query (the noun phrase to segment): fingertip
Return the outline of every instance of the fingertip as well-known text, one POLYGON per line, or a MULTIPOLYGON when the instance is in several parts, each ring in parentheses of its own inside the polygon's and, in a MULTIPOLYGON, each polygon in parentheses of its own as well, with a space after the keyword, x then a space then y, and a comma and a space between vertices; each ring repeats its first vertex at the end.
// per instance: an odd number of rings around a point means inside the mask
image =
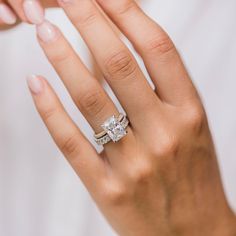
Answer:
POLYGON ((0 17, 1 21, 8 25, 12 25, 16 23, 17 19, 17 17, 13 11, 12 11, 10 7, 9 7, 5 4, 4 3, 0 3, 0 17))
POLYGON ((29 22, 33 24, 37 25, 41 24, 44 20, 44 9, 41 4, 38 0, 25 0, 23 3, 23 9, 26 17, 29 22))
POLYGON ((43 77, 32 74, 33 75, 28 75, 26 78, 27 83, 30 90, 33 95, 38 95, 43 92, 44 86, 44 81, 45 79, 43 77))
POLYGON ((59 34, 58 35, 58 31, 56 27, 50 22, 48 20, 44 20, 42 23, 36 26, 37 36, 38 34, 39 39, 46 43, 52 42, 56 40, 59 34))

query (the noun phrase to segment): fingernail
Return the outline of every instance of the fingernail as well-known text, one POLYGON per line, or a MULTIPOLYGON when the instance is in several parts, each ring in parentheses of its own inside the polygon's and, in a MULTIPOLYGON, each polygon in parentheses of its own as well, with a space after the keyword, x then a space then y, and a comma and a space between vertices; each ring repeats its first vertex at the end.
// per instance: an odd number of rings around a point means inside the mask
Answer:
POLYGON ((41 24, 43 22, 44 18, 44 10, 39 1, 37 0, 25 0, 23 4, 23 8, 26 16, 29 21, 34 24, 41 24))
POLYGON ((17 19, 16 15, 13 12, 6 4, 1 3, 0 6, 0 19, 5 23, 11 25, 11 24, 15 24, 17 19))
POLYGON ((43 86, 42 79, 35 75, 29 75, 27 78, 27 82, 30 89, 32 93, 36 95, 42 92, 43 88, 43 86))
POLYGON ((57 31, 55 27, 48 21, 44 21, 42 24, 38 25, 37 26, 37 33, 40 39, 44 42, 50 42, 55 40, 57 36, 57 31))

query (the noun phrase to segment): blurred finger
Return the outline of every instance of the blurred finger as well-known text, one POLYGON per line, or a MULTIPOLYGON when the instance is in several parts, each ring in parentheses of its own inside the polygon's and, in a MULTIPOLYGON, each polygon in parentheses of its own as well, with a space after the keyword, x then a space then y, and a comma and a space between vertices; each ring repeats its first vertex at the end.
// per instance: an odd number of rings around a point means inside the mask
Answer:
POLYGON ((44 10, 39 0, 8 0, 9 3, 19 17, 22 21, 34 24, 39 24, 43 22, 44 18, 44 10))
POLYGON ((16 23, 17 19, 17 17, 10 7, 8 6, 4 3, 0 3, 0 22, 4 23, 8 25, 12 25, 16 23))

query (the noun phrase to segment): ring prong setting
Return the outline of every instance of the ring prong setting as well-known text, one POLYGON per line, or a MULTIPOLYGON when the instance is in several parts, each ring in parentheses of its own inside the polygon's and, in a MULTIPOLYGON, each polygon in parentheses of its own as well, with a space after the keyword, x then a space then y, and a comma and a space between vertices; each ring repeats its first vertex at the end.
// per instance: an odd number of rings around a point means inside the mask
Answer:
POLYGON ((118 118, 113 115, 113 116, 109 118, 103 123, 101 127, 102 127, 105 132, 106 132, 113 142, 117 142, 125 136, 127 135, 127 131, 126 130, 122 125, 118 118))

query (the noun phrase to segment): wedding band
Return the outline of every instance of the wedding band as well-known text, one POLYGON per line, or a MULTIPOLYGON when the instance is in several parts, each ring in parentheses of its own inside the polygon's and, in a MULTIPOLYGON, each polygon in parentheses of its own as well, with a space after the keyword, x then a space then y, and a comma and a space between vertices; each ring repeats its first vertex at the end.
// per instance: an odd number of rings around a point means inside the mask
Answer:
POLYGON ((114 115, 106 120, 101 126, 103 130, 103 131, 99 133, 94 135, 94 139, 95 141, 98 145, 104 145, 110 142, 110 141, 117 142, 127 135, 127 128, 129 124, 129 121, 126 116, 120 113, 118 117, 114 116, 114 115))

